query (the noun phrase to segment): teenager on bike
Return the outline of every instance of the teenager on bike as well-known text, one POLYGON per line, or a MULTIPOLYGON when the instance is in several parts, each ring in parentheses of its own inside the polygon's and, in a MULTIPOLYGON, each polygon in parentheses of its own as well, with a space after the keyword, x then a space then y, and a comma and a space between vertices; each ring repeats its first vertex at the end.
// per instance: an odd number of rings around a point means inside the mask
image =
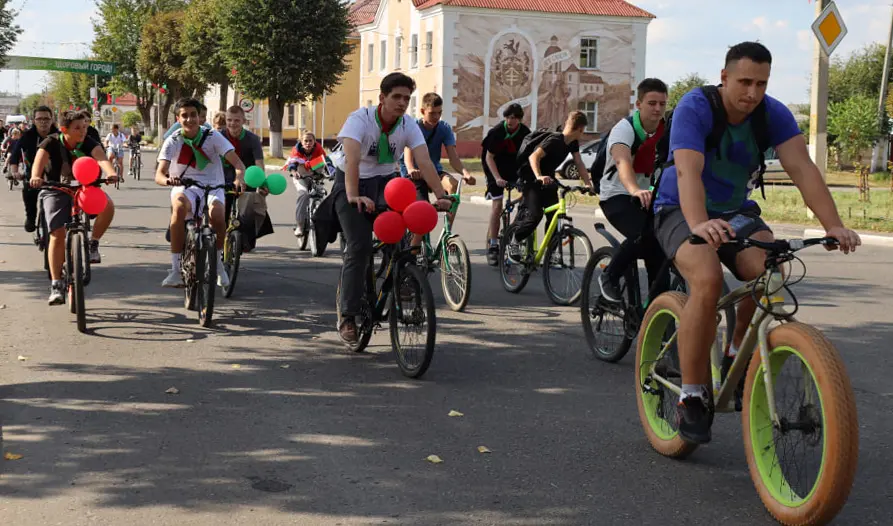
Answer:
MULTIPOLYGON (((580 177, 588 188, 592 191, 592 184, 589 173, 582 160, 579 150, 579 140, 582 136, 588 123, 586 115, 579 111, 571 111, 561 133, 552 133, 539 144, 527 160, 519 159, 518 176, 523 183, 523 192, 525 204, 525 211, 518 215, 513 223, 516 227, 514 243, 509 244, 509 257, 516 261, 520 261, 520 248, 518 244, 533 233, 544 215, 544 209, 559 202, 558 188, 553 179, 557 168, 567 158, 568 154, 572 154, 580 177)), ((546 221, 551 221, 551 213, 546 221)))
POLYGON ((340 337, 347 343, 357 342, 358 335, 355 317, 360 311, 365 291, 366 269, 372 250, 372 222, 370 218, 376 211, 376 206, 385 206, 384 191, 387 182, 398 175, 397 156, 407 147, 411 148, 423 177, 437 198, 436 207, 441 210, 449 209, 451 203, 441 185, 440 178, 428 154, 427 146, 420 129, 411 119, 405 118, 405 112, 416 85, 414 79, 397 72, 385 76, 380 85, 379 106, 360 109, 350 114, 338 135, 343 144, 345 156, 344 171, 336 170, 335 181, 330 197, 346 242, 346 249, 343 257, 341 306, 342 320, 339 330, 340 337))
MULTIPOLYGON (((62 114, 60 125, 62 133, 50 135, 40 143, 31 171, 30 188, 39 189, 45 180, 69 184, 73 182, 72 166, 77 157, 90 156, 97 160, 108 178, 113 182, 117 176, 112 165, 108 160, 102 145, 86 135, 88 121, 83 112, 71 110, 62 114)), ((65 259, 66 225, 72 221, 72 196, 58 191, 42 190, 39 197, 49 233, 48 252, 49 269, 52 281, 48 304, 55 305, 64 303, 65 285, 62 280, 62 269, 65 259)), ((89 255, 91 263, 100 263, 99 242, 114 217, 114 204, 109 196, 106 207, 95 219, 92 228, 89 255)))
POLYGON ((119 131, 119 125, 113 124, 111 133, 109 133, 105 139, 107 150, 107 155, 110 161, 123 174, 123 148, 126 138, 124 134, 119 131))
POLYGON ((646 78, 637 86, 636 112, 630 117, 620 120, 612 129, 607 139, 606 150, 608 154, 600 184, 600 205, 609 223, 624 235, 625 239, 607 267, 598 279, 602 297, 609 301, 617 303, 622 301, 619 289, 619 280, 637 257, 644 257, 650 287, 656 278, 661 280, 655 291, 655 296, 669 289, 669 275, 657 276, 666 258, 646 224, 650 216, 652 198, 651 177, 654 171, 656 145, 664 133, 664 116, 666 109, 668 90, 665 83, 655 78, 646 78))
MULTIPOLYGON (((54 114, 52 109, 46 106, 39 106, 32 111, 33 126, 22 132, 22 136, 12 153, 9 171, 20 179, 30 178, 30 170, 34 163, 39 144, 51 134, 60 132, 54 123, 54 114), (24 165, 20 164, 24 159, 24 165)), ((24 228, 26 232, 33 233, 36 228, 38 198, 40 191, 33 188, 28 184, 24 184, 22 194, 25 210, 25 217, 24 228)))
MULTIPOLYGON (((255 247, 257 239, 273 232, 272 225, 267 211, 266 197, 269 193, 268 188, 256 188, 246 187, 244 191, 238 198, 237 208, 241 219, 241 230, 243 234, 243 250, 248 253, 255 247)), ((233 145, 236 154, 241 160, 245 167, 256 166, 264 168, 264 156, 260 138, 255 134, 244 128, 246 119, 244 110, 239 105, 232 105, 226 111, 226 128, 222 135, 233 145)), ((224 159, 223 166, 226 184, 232 184, 236 177, 235 168, 224 159)), ((230 219, 230 213, 233 196, 226 194, 225 220, 228 225, 230 219)))
POLYGON ((503 209, 504 187, 517 181, 518 160, 517 153, 525 137, 530 133, 530 129, 521 122, 524 116, 524 111, 520 104, 512 103, 503 112, 503 120, 488 131, 482 142, 483 153, 482 164, 487 183, 486 199, 491 200, 491 210, 487 235, 488 241, 487 261, 492 266, 498 265, 499 249, 500 219, 503 209))
POLYGON ((142 136, 137 126, 131 126, 131 132, 127 140, 128 145, 131 152, 129 163, 129 170, 133 171, 134 156, 139 153, 141 146, 142 136))
MULTIPOLYGON (((295 237, 302 237, 306 234, 303 229, 309 211, 308 206, 312 182, 304 176, 311 173, 311 160, 325 157, 325 152, 321 143, 317 142, 315 135, 309 131, 304 131, 301 140, 293 148, 283 168, 292 173, 293 181, 297 194, 295 209, 295 217, 296 225, 294 231, 295 237)), ((325 171, 329 169, 324 166, 325 171)))
MULTIPOLYGON (((807 206, 814 212, 829 236, 838 240, 840 249, 846 254, 861 244, 858 234, 844 227, 832 197, 817 167, 809 157, 805 141, 791 112, 783 103, 765 94, 770 74, 772 57, 768 49, 759 43, 745 42, 733 46, 726 55, 719 93, 727 121, 719 146, 705 151, 706 141, 713 128, 713 112, 708 98, 700 87, 684 95, 675 109, 670 126, 669 145, 672 164, 663 173, 654 203, 654 229, 661 247, 687 282, 688 296, 678 327, 678 348, 682 379, 682 392, 677 408, 678 430, 684 440, 695 443, 710 442, 713 410, 710 382, 709 352, 715 337, 715 315, 723 281, 722 263, 740 280, 752 280, 765 271, 765 252, 754 247, 743 250, 721 244, 733 238, 750 238, 768 242, 774 239, 771 230, 761 218, 759 205, 748 198, 754 183, 753 176, 759 174, 761 154, 754 129, 757 119, 766 118, 769 144, 774 147, 785 171, 798 188, 807 206), (691 233, 703 238, 708 244, 694 245, 688 241, 691 233)), ((754 302, 748 297, 738 304, 736 326, 729 354, 735 356, 755 310, 754 302)))
MULTIPOLYGON (((194 205, 204 208, 204 191, 197 187, 186 188, 180 184, 181 179, 188 178, 205 185, 222 185, 226 181, 221 161, 225 160, 235 168, 234 184, 237 190, 243 191, 245 187, 244 180, 245 167, 231 143, 219 132, 208 130, 201 126, 199 112, 204 106, 196 99, 181 99, 175 104, 174 113, 181 128, 165 140, 159 154, 155 182, 162 186, 172 186, 170 198, 172 209, 170 224, 170 242, 172 261, 171 269, 162 283, 162 287, 182 287, 183 283, 180 270, 181 258, 185 241, 185 222, 195 214, 194 205)), ((224 208, 225 198, 223 189, 217 189, 210 192, 208 205, 210 216, 209 220, 216 233, 218 251, 220 255, 217 266, 218 284, 225 287, 230 284, 222 262, 226 226, 224 208)))

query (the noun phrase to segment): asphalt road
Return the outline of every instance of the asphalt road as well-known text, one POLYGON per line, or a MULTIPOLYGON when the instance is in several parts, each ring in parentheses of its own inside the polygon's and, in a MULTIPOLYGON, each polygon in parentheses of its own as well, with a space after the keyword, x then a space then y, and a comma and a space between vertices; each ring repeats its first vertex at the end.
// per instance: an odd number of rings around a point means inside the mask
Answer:
MULTIPOLYGON (((717 415, 713 442, 683 462, 663 458, 650 449, 640 426, 635 403, 632 354, 613 366, 589 357, 576 307, 554 307, 544 294, 539 273, 519 296, 504 292, 496 270, 485 264, 483 245, 487 208, 463 204, 456 227, 472 249, 473 291, 466 313, 452 313, 443 303, 437 282, 438 347, 431 368, 421 381, 402 378, 391 355, 386 331, 375 336, 369 354, 353 355, 342 349, 335 332, 334 300, 339 260, 333 254, 317 260, 297 251, 292 233, 294 190, 269 200, 276 233, 260 240, 256 252, 246 255, 234 298, 219 300, 215 328, 206 331, 183 306, 182 292, 159 287, 170 263, 163 233, 169 216, 167 190, 155 186, 147 169, 142 180, 109 191, 118 206, 114 226, 102 242, 102 260, 87 291, 89 334, 79 334, 66 307, 47 307, 48 289, 40 255, 23 229, 20 193, 0 191, 0 412, 7 452, 23 455, 18 461, 0 461, 0 525, 234 524, 504 524, 771 525, 748 475, 738 414, 717 415), (424 460, 433 453, 444 460, 440 465, 424 460)), ((893 420, 893 360, 889 360, 893 305, 892 248, 865 246, 849 257, 816 249, 802 253, 810 274, 795 290, 802 304, 800 318, 820 326, 840 349, 856 390, 860 427, 860 461, 855 487, 836 524, 890 524, 893 420)), ((578 207, 570 212, 598 245, 591 209, 578 207)))

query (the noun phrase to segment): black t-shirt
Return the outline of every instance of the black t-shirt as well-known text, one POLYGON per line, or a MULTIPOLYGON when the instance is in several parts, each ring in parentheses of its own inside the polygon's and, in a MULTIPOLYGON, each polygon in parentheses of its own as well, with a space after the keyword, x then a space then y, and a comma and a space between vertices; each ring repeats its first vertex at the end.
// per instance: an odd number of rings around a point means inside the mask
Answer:
POLYGON ((87 130, 87 136, 95 141, 100 144, 102 143, 102 140, 98 130, 94 126, 90 125, 87 130))
MULTIPOLYGON (((579 144, 576 140, 568 144, 561 133, 555 133, 545 139, 537 146, 545 151, 545 156, 541 158, 539 163, 540 169, 540 174, 544 176, 554 176, 557 169, 569 154, 579 152, 579 144)), ((535 176, 529 162, 521 164, 519 171, 519 175, 524 182, 534 182, 535 176)))
POLYGON ((142 140, 142 136, 139 134, 131 134, 128 140, 129 144, 133 147, 134 146, 139 146, 142 140))
MULTIPOLYGON (((12 153, 10 160, 10 165, 17 165, 23 154, 26 162, 26 168, 28 171, 33 164, 38 149, 38 145, 44 140, 37 131, 36 127, 32 127, 23 133, 21 138, 16 145, 12 153)), ((55 125, 52 125, 49 134, 58 134, 59 132, 55 125)), ((26 178, 30 178, 30 172, 25 174, 26 178)))
MULTIPOLYGON (((260 139, 257 135, 247 130, 243 130, 239 137, 231 137, 226 129, 220 134, 233 145, 238 156, 246 168, 256 165, 256 159, 264 159, 263 150, 260 139)), ((226 183, 232 183, 235 178, 235 168, 224 159, 223 164, 225 179, 226 183)), ((249 188, 248 192, 255 190, 249 188)))
POLYGON ((50 161, 47 166, 45 171, 47 181, 70 182, 73 178, 72 169, 72 165, 76 158, 83 156, 90 156, 96 147, 101 147, 99 143, 89 136, 86 136, 83 142, 76 148, 71 151, 63 144, 60 135, 52 134, 42 141, 38 147, 39 149, 46 150, 50 157, 50 161))
POLYGON ((482 142, 483 152, 482 159, 483 169, 486 175, 492 176, 486 160, 487 151, 492 153, 501 178, 511 181, 516 178, 517 170, 517 153, 523 140, 531 131, 525 124, 521 123, 516 131, 512 135, 507 131, 504 120, 491 129, 482 142))

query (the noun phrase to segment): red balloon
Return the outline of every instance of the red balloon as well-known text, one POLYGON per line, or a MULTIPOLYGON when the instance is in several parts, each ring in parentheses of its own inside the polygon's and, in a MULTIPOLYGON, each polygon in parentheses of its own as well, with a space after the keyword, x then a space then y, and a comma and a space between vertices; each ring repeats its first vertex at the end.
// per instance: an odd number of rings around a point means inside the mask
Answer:
POLYGON ((400 241, 404 236, 406 229, 406 225, 402 216, 398 213, 394 211, 387 211, 380 214, 375 220, 373 226, 373 231, 380 241, 386 244, 394 244, 400 241))
POLYGON ((416 201, 407 206, 403 213, 403 218, 408 229, 415 234, 422 235, 429 233, 434 229, 438 221, 438 215, 437 211, 432 204, 426 201, 416 201))
POLYGON ((72 169, 73 175, 77 181, 84 185, 90 185, 98 179, 100 172, 100 168, 97 161, 91 157, 80 157, 73 162, 72 169))
POLYGON ((77 194, 77 204, 85 213, 92 215, 97 215, 104 211, 108 202, 108 198, 105 192, 98 187, 92 186, 87 186, 80 189, 77 194))
POLYGON ((401 212, 408 206, 415 201, 417 197, 415 186, 411 180, 403 177, 396 177, 387 183, 384 193, 385 199, 389 207, 397 212, 401 212))

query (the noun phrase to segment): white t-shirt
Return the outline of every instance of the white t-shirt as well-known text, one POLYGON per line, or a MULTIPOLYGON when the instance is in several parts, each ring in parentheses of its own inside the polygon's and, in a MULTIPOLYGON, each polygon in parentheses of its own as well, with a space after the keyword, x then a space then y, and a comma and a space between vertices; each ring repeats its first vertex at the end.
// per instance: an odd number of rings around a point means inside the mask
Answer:
POLYGON ((158 156, 159 161, 165 160, 170 162, 170 174, 174 176, 191 178, 204 184, 213 185, 223 184, 225 180, 221 157, 234 149, 231 143, 218 132, 201 129, 202 133, 208 134, 200 148, 210 160, 203 170, 199 170, 194 161, 194 155, 191 148, 185 144, 180 129, 165 140, 158 156))
POLYGON ((116 137, 113 133, 109 133, 106 138, 106 141, 109 147, 110 148, 119 149, 123 147, 126 138, 123 133, 119 132, 116 137))
MULTIPOLYGON (((605 200, 618 195, 631 195, 620 181, 619 172, 613 170, 616 164, 611 152, 612 146, 616 144, 623 144, 631 148, 635 139, 635 131, 631 123, 625 117, 613 127, 607 139, 607 157, 605 163, 605 171, 600 182, 600 199, 605 200)), ((648 189, 650 186, 650 174, 637 173, 636 176, 638 185, 642 189, 648 189)))
POLYGON ((427 145, 419 127, 414 120, 403 116, 389 136, 390 149, 393 154, 394 163, 380 164, 378 160, 378 146, 381 133, 381 129, 376 122, 376 107, 358 109, 349 115, 338 135, 338 139, 351 138, 361 143, 361 157, 359 167, 359 178, 364 179, 392 174, 399 171, 399 166, 396 161, 401 158, 405 147, 413 148, 427 145))

